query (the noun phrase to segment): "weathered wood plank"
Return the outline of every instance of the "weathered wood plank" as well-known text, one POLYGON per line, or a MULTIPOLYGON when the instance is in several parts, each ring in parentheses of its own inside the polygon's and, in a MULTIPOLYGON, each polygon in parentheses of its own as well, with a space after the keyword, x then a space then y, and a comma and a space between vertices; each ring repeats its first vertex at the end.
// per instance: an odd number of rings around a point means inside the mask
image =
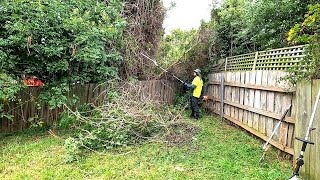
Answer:
MULTIPOLYGON (((249 89, 245 88, 244 91, 244 106, 248 106, 249 104, 249 89)), ((243 113, 243 122, 244 124, 248 124, 248 114, 249 112, 245 110, 243 113)), ((245 72, 245 84, 249 84, 250 82, 250 72, 245 72)))
MULTIPOLYGON (((269 112, 273 112, 274 110, 274 97, 275 93, 273 92, 267 92, 267 111, 269 112)), ((273 119, 271 118, 267 118, 266 121, 266 130, 267 136, 269 136, 270 137, 273 131, 273 119)), ((272 71, 268 71, 268 85, 273 86, 275 86, 275 82, 274 73, 272 71)))
MULTIPOLYGON (((240 89, 239 87, 235 87, 234 102, 239 104, 240 103, 240 99, 239 95, 240 93, 240 89)), ((235 74, 234 83, 240 83, 240 76, 241 76, 240 72, 236 72, 235 74)), ((239 120, 239 108, 235 107, 235 111, 234 116, 235 119, 239 120)))
MULTIPOLYGON (((244 88, 240 87, 239 88, 239 104, 244 105, 244 90, 245 92, 244 88)), ((240 83, 243 84, 245 83, 245 74, 244 72, 240 72, 240 83)), ((243 122, 243 117, 244 111, 243 109, 239 109, 239 121, 242 122, 243 122)))
MULTIPOLYGON (((254 99, 254 106, 252 107, 259 109, 260 109, 261 103, 261 90, 255 90, 254 99)), ((259 130, 259 127, 260 115, 255 113, 253 117, 253 127, 255 130, 259 130)), ((256 85, 260 86, 262 83, 262 71, 256 71, 256 78, 255 85, 256 85)))
MULTIPOLYGON (((310 177, 316 179, 320 179, 320 159, 320 105, 318 105, 317 110, 315 116, 315 120, 313 126, 313 127, 317 129, 313 132, 312 132, 315 137, 314 140, 315 143, 314 148, 315 149, 314 154, 314 158, 312 158, 315 163, 314 176, 310 177)), ((320 86, 320 80, 318 79, 319 80, 314 80, 313 89, 313 91, 315 91, 319 90, 320 86)))
MULTIPOLYGON (((230 90, 230 97, 229 97, 232 102, 236 101, 235 100, 235 87, 232 87, 231 85, 230 90)), ((230 106, 230 116, 233 118, 235 118, 235 110, 234 106, 230 106)), ((235 73, 230 73, 230 75, 229 73, 230 77, 229 79, 231 83, 234 83, 235 79, 235 73)))
MULTIPOLYGON (((254 107, 255 95, 255 91, 254 89, 250 89, 249 92, 249 102, 248 106, 253 107, 254 107)), ((253 85, 255 84, 256 76, 256 71, 252 71, 252 73, 251 71, 249 75, 250 77, 250 84, 253 85)), ((250 112, 248 114, 248 125, 249 127, 253 127, 253 119, 254 113, 250 112)))
MULTIPOLYGON (((289 124, 285 122, 282 122, 280 128, 280 133, 279 142, 282 144, 287 145, 289 126, 289 124)), ((289 106, 292 105, 292 94, 290 93, 283 93, 282 96, 282 112, 280 113, 284 113, 289 106)), ((280 81, 279 85, 280 87, 284 87, 289 85, 288 83, 284 81, 280 81)), ((287 73, 285 72, 279 72, 279 77, 283 77, 287 75, 287 73)), ((290 110, 288 114, 289 117, 290 115, 292 110, 290 110)))
MULTIPOLYGON (((319 134, 320 126, 320 106, 318 103, 317 109, 312 127, 316 128, 316 130, 312 131, 310 135, 310 140, 315 143, 314 145, 310 145, 306 148, 309 148, 310 155, 309 158, 309 162, 307 161, 305 162, 309 164, 310 171, 309 169, 309 179, 319 179, 320 177, 320 151, 320 147, 319 143, 320 133, 319 134)), ((320 87, 320 80, 313 80, 312 83, 312 90, 311 88, 312 96, 311 94, 312 99, 311 103, 313 109, 315 103, 317 94, 320 87)))
MULTIPOLYGON (((278 114, 281 114, 282 112, 282 107, 283 109, 282 104, 283 95, 284 94, 276 92, 278 93, 275 93, 275 103, 274 112, 278 114)), ((275 82, 276 80, 275 84, 278 88, 280 85, 278 81, 281 75, 281 73, 282 72, 278 71, 273 72, 275 73, 275 82)), ((278 141, 279 141, 280 135, 280 128, 278 128, 275 133, 273 137, 273 139, 277 140, 278 141)), ((278 124, 279 120, 275 119, 274 118, 273 124, 274 124, 273 128, 274 130, 277 124, 278 124)))
MULTIPOLYGON (((282 116, 282 114, 276 114, 276 113, 263 110, 248 106, 244 105, 243 105, 226 100, 225 99, 224 103, 229 105, 232 106, 243 109, 244 110, 254 113, 264 116, 274 119, 275 119, 279 120, 282 116)), ((292 117, 285 116, 284 122, 290 123, 291 124, 295 124, 295 119, 292 117)), ((212 100, 218 102, 220 102, 220 99, 215 99, 211 97, 208 97, 212 100)))
MULTIPOLYGON (((311 96, 311 83, 309 82, 303 81, 305 82, 299 82, 297 85, 297 95, 296 118, 297 120, 295 126, 295 133, 297 137, 304 137, 305 135, 305 131, 307 127, 307 122, 310 117, 311 109, 311 100, 310 102, 311 96)), ((301 142, 296 140, 295 142, 294 140, 295 158, 299 156, 302 144, 301 142)), ((309 167, 307 164, 301 167, 301 174, 304 174, 309 173, 309 167)), ((306 151, 305 156, 305 160, 308 161, 309 157, 308 153, 310 152, 306 151)))
MULTIPOLYGON (((228 100, 229 102, 230 98, 230 88, 231 87, 227 86, 225 88, 225 96, 224 94, 225 100, 228 100)), ((230 116, 230 106, 226 104, 223 106, 225 107, 224 114, 228 114, 226 115, 230 116)), ((230 82, 230 76, 229 74, 231 73, 225 73, 223 74, 225 78, 225 82, 230 82)))
MULTIPOLYGON (((239 87, 251 89, 260 90, 270 91, 279 92, 294 92, 297 90, 293 87, 287 88, 278 87, 274 87, 269 85, 262 86, 264 85, 259 86, 255 85, 239 83, 230 83, 226 82, 225 85, 226 86, 239 87)), ((220 84, 220 81, 209 81, 209 84, 220 84)), ((269 72, 271 71, 267 71, 265 72, 269 72)))
MULTIPOLYGON (((260 104, 261 102, 260 106, 262 111, 263 110, 266 111, 267 109, 267 91, 261 91, 261 99, 260 104)), ((266 134, 266 122, 267 118, 264 116, 260 116, 259 123, 259 132, 263 133, 261 134, 266 134)), ((262 86, 266 86, 268 81, 268 72, 266 71, 262 71, 262 78, 261 82, 262 86)))

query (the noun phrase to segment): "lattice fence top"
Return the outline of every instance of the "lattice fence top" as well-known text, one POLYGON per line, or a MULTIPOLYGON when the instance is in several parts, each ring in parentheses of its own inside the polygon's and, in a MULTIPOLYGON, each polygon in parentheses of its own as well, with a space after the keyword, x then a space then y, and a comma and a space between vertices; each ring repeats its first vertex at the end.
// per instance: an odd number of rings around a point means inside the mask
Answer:
POLYGON ((239 71, 262 70, 284 70, 298 65, 304 56, 305 58, 304 50, 304 46, 300 46, 288 47, 284 48, 268 50, 264 51, 258 51, 254 53, 245 54, 236 56, 228 57, 222 62, 217 64, 213 66, 212 70, 213 72, 226 71, 239 71))

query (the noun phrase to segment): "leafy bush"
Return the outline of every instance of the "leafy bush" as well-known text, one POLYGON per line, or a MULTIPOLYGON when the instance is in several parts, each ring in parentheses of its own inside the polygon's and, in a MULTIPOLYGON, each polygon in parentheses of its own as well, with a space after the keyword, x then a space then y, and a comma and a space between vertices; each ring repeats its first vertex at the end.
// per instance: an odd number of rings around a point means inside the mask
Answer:
POLYGON ((15 77, 19 76, 23 74, 34 75, 45 81, 45 87, 48 91, 39 97, 44 101, 50 104, 52 108, 58 107, 70 100, 64 95, 68 91, 69 85, 77 83, 84 83, 104 81, 118 76, 118 71, 119 63, 122 59, 120 52, 122 45, 122 34, 126 23, 122 17, 123 4, 121 0, 111 0, 106 2, 93 0, 80 1, 74 0, 67 1, 55 0, 41 0, 37 1, 29 0, 3 0, 1 2, 0 15, 0 71, 15 77))
POLYGON ((320 78, 320 37, 319 33, 320 23, 320 4, 316 4, 314 5, 310 5, 308 13, 305 15, 305 19, 302 23, 298 24, 291 28, 288 34, 287 40, 292 44, 309 44, 305 48, 306 52, 306 56, 298 66, 293 68, 290 70, 291 74, 287 79, 294 83, 298 81, 303 79, 307 79, 320 78))
POLYGON ((0 60, 2 69, 4 72, 17 74, 22 73, 36 75, 46 80, 47 82, 58 81, 62 79, 67 79, 72 82, 94 82, 116 76, 117 72, 116 64, 121 58, 119 53, 121 34, 126 22, 121 17, 122 2, 118 0, 112 0, 107 3, 93 0, 81 1, 40 0, 40 1, 25 0, 19 1, 5 0, 1 2, 2 5, 0 21, 1 26, 0 31, 0 60))
POLYGON ((18 91, 23 87, 20 83, 15 80, 10 76, 4 73, 0 72, 0 118, 7 117, 5 118, 11 119, 12 117, 5 113, 4 112, 4 105, 8 104, 11 101, 15 100, 15 96, 18 91))

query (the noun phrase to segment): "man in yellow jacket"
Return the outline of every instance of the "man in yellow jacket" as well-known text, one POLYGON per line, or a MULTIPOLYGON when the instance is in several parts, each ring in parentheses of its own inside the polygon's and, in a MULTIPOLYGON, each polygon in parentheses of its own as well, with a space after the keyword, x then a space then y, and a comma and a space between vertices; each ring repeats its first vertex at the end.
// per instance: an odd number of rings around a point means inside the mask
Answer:
POLYGON ((201 94, 203 85, 203 81, 201 78, 201 71, 198 69, 197 69, 193 71, 193 74, 194 78, 191 84, 187 83, 184 83, 184 86, 187 88, 192 90, 192 94, 190 98, 190 104, 192 112, 191 117, 195 119, 199 119, 200 115, 199 105, 199 101, 201 94))

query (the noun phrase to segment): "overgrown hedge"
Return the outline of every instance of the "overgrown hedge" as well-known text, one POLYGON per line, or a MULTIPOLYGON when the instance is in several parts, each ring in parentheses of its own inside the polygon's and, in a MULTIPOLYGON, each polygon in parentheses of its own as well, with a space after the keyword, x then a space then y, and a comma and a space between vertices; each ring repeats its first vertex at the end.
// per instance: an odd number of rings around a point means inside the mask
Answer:
POLYGON ((121 59, 120 53, 122 33, 125 26, 125 22, 121 15, 123 4, 120 0, 112 0, 107 3, 93 0, 82 1, 72 0, 68 1, 52 0, 38 0, 40 1, 26 0, 17 1, 13 0, 4 0, 1 2, 0 31, 0 55, 1 71, 8 74, 16 76, 23 74, 35 75, 49 83, 60 81, 69 82, 79 82, 83 83, 100 81, 109 78, 117 76, 117 64, 121 59))

